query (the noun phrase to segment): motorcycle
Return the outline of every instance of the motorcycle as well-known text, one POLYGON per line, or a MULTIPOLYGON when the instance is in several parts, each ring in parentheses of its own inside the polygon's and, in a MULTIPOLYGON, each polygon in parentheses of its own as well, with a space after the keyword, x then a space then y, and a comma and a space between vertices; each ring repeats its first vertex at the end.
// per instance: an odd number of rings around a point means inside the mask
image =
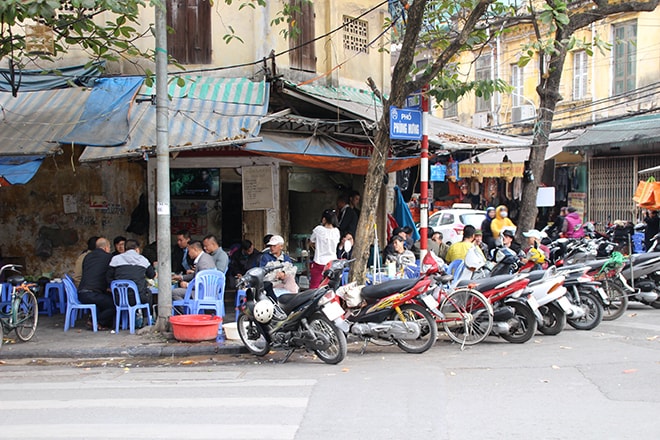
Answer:
POLYGON ((525 291, 530 281, 527 274, 510 275, 506 274, 485 278, 459 281, 456 289, 467 288, 475 289, 483 294, 489 301, 493 307, 493 325, 491 334, 501 337, 510 343, 524 343, 533 337, 537 329, 538 324, 544 321, 538 310, 538 305, 533 295, 525 291))
POLYGON ((567 318, 567 323, 577 330, 590 330, 598 326, 602 320, 604 315, 604 307, 610 303, 609 297, 602 287, 600 283, 594 280, 592 276, 587 275, 588 267, 582 267, 560 271, 559 273, 565 276, 564 286, 567 290, 566 298, 576 312, 567 318))
POLYGON ((286 362, 296 349, 303 349, 315 353, 324 363, 337 364, 345 358, 347 351, 347 341, 342 327, 347 328, 343 319, 344 311, 335 299, 337 294, 327 285, 295 294, 283 294, 275 299, 263 280, 268 272, 280 269, 282 265, 269 267, 258 267, 249 269, 239 281, 238 288, 246 290, 246 300, 241 306, 237 324, 238 333, 245 347, 252 353, 258 356, 265 356, 273 348, 281 347, 289 351, 282 362, 286 362))
MULTIPOLYGON (((343 271, 351 261, 337 260, 330 263, 324 271, 324 278, 328 279, 328 287, 337 289, 338 296, 344 299, 347 309, 344 317, 348 326, 347 332, 362 339, 364 343, 362 353, 370 341, 379 340, 396 345, 404 351, 411 353, 422 353, 430 349, 437 341, 437 326, 435 320, 427 308, 424 298, 430 298, 429 288, 434 282, 429 276, 424 275, 415 279, 397 279, 369 286, 357 286, 354 282, 338 288, 343 271)), ((437 309, 437 302, 430 305, 436 309, 435 313, 441 314, 437 309)))

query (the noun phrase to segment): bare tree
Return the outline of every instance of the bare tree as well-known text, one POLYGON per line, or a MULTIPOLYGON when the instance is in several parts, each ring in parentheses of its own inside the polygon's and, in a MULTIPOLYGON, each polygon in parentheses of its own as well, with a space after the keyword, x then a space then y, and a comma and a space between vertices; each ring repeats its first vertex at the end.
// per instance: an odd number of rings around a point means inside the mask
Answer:
POLYGON ((418 0, 409 5, 405 0, 400 0, 406 11, 405 31, 399 56, 392 73, 390 97, 386 98, 373 86, 374 82, 369 81, 375 93, 381 98, 383 105, 383 114, 377 125, 375 140, 375 146, 366 177, 362 209, 357 228, 356 244, 353 253, 356 261, 353 267, 352 278, 363 281, 365 277, 370 246, 373 241, 375 232, 374 227, 379 195, 384 179, 386 162, 390 152, 389 123, 389 106, 401 107, 407 96, 428 84, 442 72, 459 52, 470 49, 488 40, 488 34, 485 32, 489 8, 495 4, 495 0, 480 0, 476 2, 458 1, 440 1, 418 0), (420 36, 424 31, 424 26, 442 30, 431 37, 438 54, 423 73, 412 80, 410 74, 413 70, 413 62, 420 36), (435 25, 441 21, 440 26, 435 25))
MULTIPOLYGON (((555 0, 545 0, 549 8, 525 18, 535 27, 537 41, 533 44, 538 48, 546 48, 538 52, 548 59, 548 72, 542 72, 541 80, 536 89, 540 99, 539 110, 529 157, 529 168, 536 178, 532 180, 526 179, 523 185, 522 200, 517 235, 534 227, 537 214, 536 200, 538 185, 538 178, 542 175, 555 109, 558 102, 563 99, 559 92, 561 77, 567 53, 573 46, 575 40, 571 37, 579 30, 612 15, 628 12, 654 11, 658 4, 658 0, 623 2, 610 2, 606 0, 597 0, 590 3, 585 8, 583 4, 576 5, 574 9, 570 9, 567 3, 555 0), (549 39, 543 41, 540 30, 549 25, 550 31, 554 30, 549 39)), ((529 61, 529 58, 523 58, 522 62, 529 61)))

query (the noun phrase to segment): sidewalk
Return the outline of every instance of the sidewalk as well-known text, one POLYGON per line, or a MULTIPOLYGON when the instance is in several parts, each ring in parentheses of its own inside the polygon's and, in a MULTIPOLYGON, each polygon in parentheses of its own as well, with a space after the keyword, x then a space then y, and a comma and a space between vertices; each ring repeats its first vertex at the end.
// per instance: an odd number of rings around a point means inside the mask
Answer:
POLYGON ((211 341, 192 343, 186 343, 175 340, 171 333, 164 334, 152 332, 151 327, 146 327, 138 330, 132 336, 128 330, 122 330, 117 334, 112 331, 93 332, 85 327, 85 319, 76 320, 76 327, 64 332, 64 315, 57 314, 51 317, 40 314, 36 333, 29 342, 20 342, 13 331, 4 335, 5 341, 0 350, 0 359, 45 358, 99 358, 122 357, 179 357, 203 355, 230 354, 248 353, 240 340, 228 340, 221 344, 211 341))

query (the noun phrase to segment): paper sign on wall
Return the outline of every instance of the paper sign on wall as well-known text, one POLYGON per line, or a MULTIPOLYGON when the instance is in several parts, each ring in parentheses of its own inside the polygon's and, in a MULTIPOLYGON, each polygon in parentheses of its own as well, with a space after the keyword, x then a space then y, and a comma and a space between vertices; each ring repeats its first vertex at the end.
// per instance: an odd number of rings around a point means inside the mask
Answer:
POLYGON ((251 167, 242 167, 242 180, 243 210, 250 210, 273 209, 275 196, 274 193, 272 168, 269 166, 255 166, 251 167))

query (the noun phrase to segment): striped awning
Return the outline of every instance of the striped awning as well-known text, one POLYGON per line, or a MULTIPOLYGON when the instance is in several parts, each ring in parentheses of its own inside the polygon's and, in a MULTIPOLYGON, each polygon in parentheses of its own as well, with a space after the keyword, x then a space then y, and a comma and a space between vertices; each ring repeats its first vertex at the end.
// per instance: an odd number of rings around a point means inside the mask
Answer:
MULTIPOLYGON (((187 80, 183 87, 170 85, 170 100, 168 108, 168 139, 171 152, 243 144, 260 140, 257 136, 259 132, 261 118, 266 115, 268 104, 268 88, 266 82, 253 82, 244 78, 215 78, 215 82, 209 78, 187 80)), ((155 152, 157 140, 156 125, 156 107, 151 100, 141 99, 141 96, 149 96, 153 91, 152 87, 143 86, 129 116, 129 137, 125 144, 112 147, 86 147, 80 158, 80 162, 87 162, 127 157, 141 157, 155 152)))
POLYGON ((45 91, 20 92, 15 99, 10 93, 0 92, 0 156, 46 156, 61 153, 61 145, 56 141, 69 132, 78 123, 91 89, 83 88, 70 88, 45 91))

